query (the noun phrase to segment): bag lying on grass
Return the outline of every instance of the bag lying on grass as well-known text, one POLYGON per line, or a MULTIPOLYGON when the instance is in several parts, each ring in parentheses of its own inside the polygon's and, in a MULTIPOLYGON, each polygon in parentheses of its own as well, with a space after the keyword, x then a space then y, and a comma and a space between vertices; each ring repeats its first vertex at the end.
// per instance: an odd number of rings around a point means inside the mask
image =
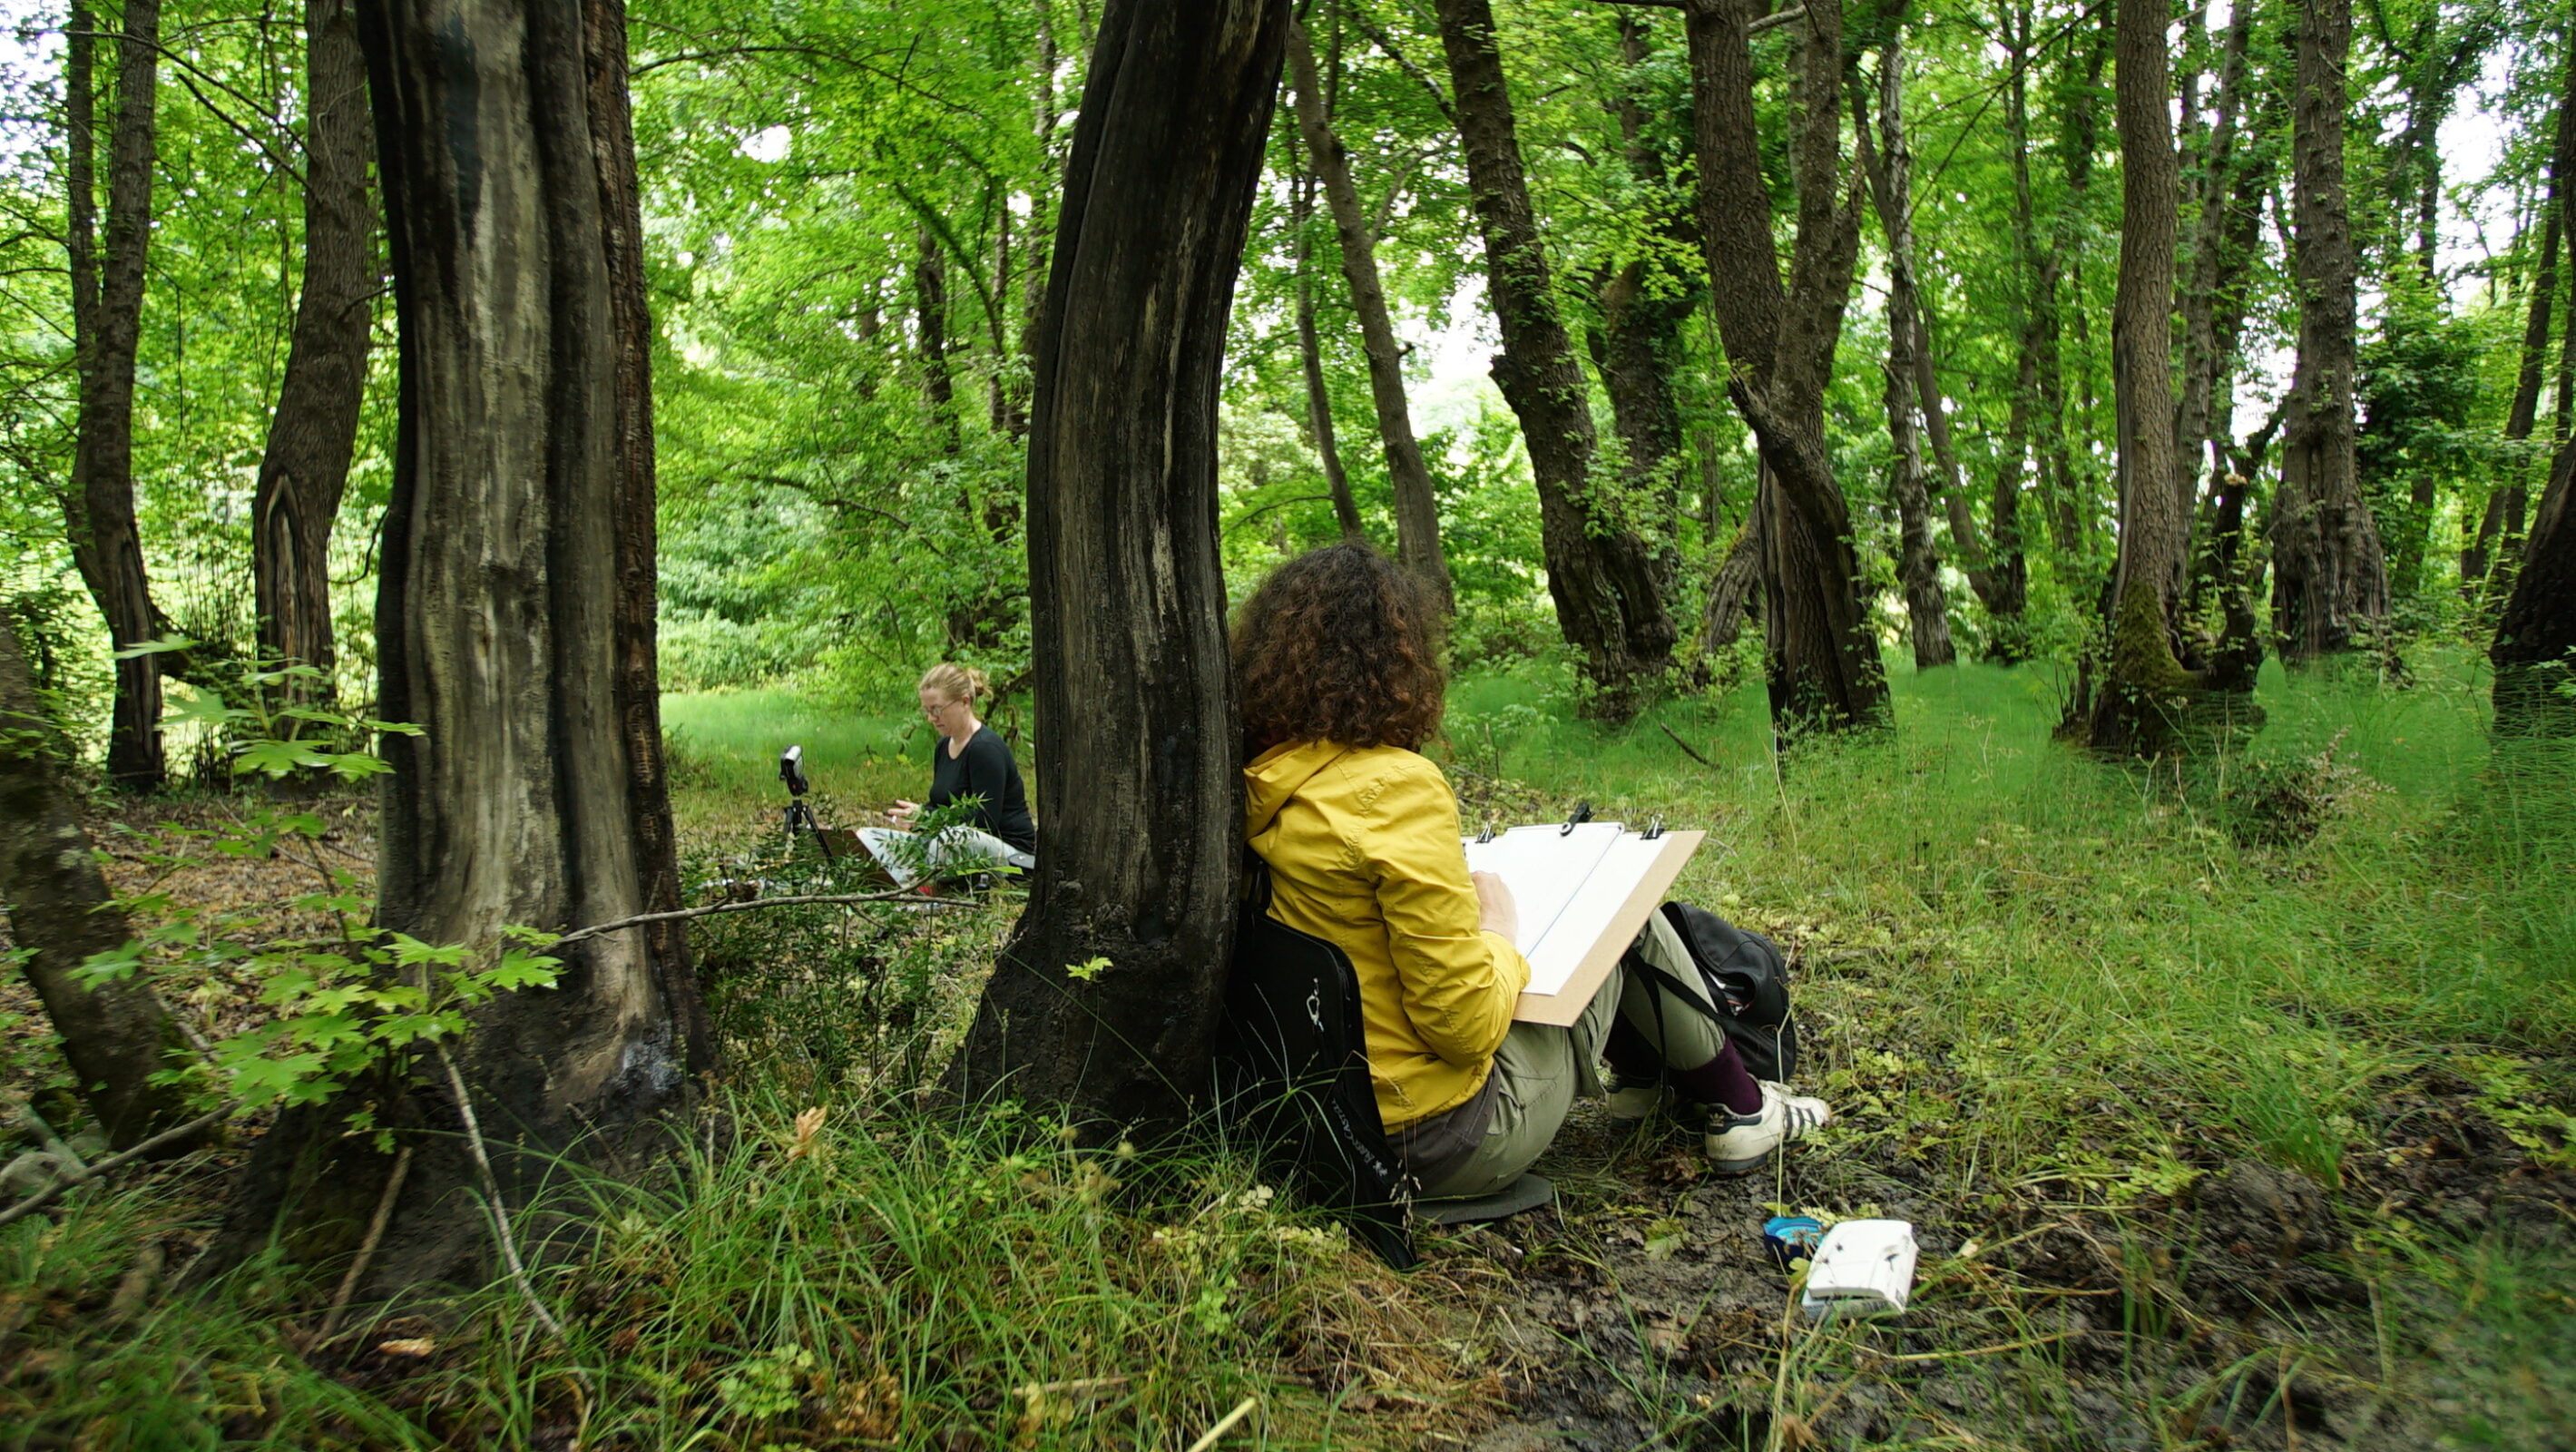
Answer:
POLYGON ((1741 929, 1689 903, 1666 902, 1660 910, 1679 935, 1699 971, 1699 984, 1682 983, 1630 948, 1624 964, 1673 991, 1676 996, 1714 1021, 1735 1045, 1748 1071, 1758 1080, 1785 1082, 1795 1074, 1798 1051, 1797 1031, 1790 1010, 1787 966, 1776 944, 1763 934, 1741 929))

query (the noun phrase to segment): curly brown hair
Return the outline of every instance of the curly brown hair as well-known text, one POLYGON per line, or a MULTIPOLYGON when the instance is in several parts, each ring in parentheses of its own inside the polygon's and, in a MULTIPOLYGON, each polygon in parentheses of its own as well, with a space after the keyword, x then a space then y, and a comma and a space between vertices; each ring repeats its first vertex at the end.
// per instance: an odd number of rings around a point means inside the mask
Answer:
POLYGON ((1246 757, 1290 741, 1329 740, 1356 747, 1387 745, 1416 749, 1438 729, 1447 685, 1438 654, 1429 603, 1417 584, 1394 563, 1365 544, 1341 543, 1311 551, 1278 567, 1238 610, 1231 651, 1244 722, 1246 757))

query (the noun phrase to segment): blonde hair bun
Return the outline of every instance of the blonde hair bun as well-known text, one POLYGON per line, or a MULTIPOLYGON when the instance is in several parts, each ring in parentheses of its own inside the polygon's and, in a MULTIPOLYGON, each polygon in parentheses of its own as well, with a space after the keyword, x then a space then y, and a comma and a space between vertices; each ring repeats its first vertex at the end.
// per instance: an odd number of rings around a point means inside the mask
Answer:
POLYGON ((978 668, 961 666, 948 662, 941 662, 927 670, 919 680, 917 689, 936 690, 952 700, 979 701, 992 694, 987 675, 978 668))

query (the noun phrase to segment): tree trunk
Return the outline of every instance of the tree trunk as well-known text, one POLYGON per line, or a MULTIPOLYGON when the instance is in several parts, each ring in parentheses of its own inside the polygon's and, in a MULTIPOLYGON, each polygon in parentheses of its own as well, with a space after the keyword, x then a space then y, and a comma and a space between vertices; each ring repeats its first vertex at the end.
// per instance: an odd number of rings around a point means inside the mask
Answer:
POLYGON ((169 1052, 183 1047, 180 1032, 151 992, 131 980, 83 986, 74 973, 91 956, 121 948, 132 935, 104 880, 58 776, 53 724, 45 714, 9 617, 0 611, 0 900, 30 983, 42 1002, 86 1108, 114 1146, 124 1148, 185 1119, 185 1101, 177 1090, 149 1083, 169 1052))
POLYGON ((918 227, 913 271, 917 352, 922 366, 924 393, 945 452, 954 457, 962 451, 962 438, 954 402, 954 382, 949 360, 949 313, 946 258, 937 237, 927 225, 918 227))
MULTIPOLYGON (((1663 159, 1645 135, 1645 114, 1632 85, 1622 86, 1617 105, 1628 173, 1653 208, 1652 225, 1632 246, 1635 254, 1598 289, 1599 324, 1589 340, 1623 452, 1622 496, 1647 510, 1646 540, 1658 568, 1658 592, 1669 599, 1678 577, 1681 559, 1682 483, 1686 468, 1682 415, 1676 384, 1686 355, 1682 329, 1697 307, 1697 286, 1685 259, 1696 245, 1688 202, 1673 185, 1663 159)), ((1647 28, 1632 11, 1617 15, 1623 65, 1632 80, 1652 60, 1647 28)))
POLYGON ((2535 267, 2518 373, 2504 435, 2511 454, 2505 484, 2492 490, 2470 545, 2463 551, 2461 565, 2463 591, 2474 592, 2484 583, 2500 540, 2511 541, 2504 529, 2509 515, 2519 522, 2530 467, 2523 449, 2535 426, 2557 288, 2562 239, 2569 236, 2565 201, 2570 180, 2576 178, 2576 40, 2570 42, 2566 56, 2543 214, 2542 251, 2535 267))
MULTIPOLYGON (((647 313, 625 64, 625 15, 617 0, 430 0, 361 9, 400 326, 399 431, 379 594, 380 711, 426 733, 387 741, 379 855, 380 927, 488 955, 512 924, 558 932, 677 906, 675 854, 663 772, 654 647, 655 516, 647 313)), ((386 1124, 438 1131, 418 1141, 369 1281, 378 1290, 485 1274, 485 1220, 467 1194, 480 1180, 448 1072, 466 1085, 504 1205, 522 1204, 562 1159, 626 1168, 668 1152, 670 1119, 687 1108, 714 1049, 678 923, 612 932, 567 948, 558 989, 502 994, 470 1012, 471 1034, 417 1068, 379 1114, 386 1124)), ((341 1104, 288 1113, 257 1149, 235 1202, 235 1245, 282 1221, 289 1250, 308 1257, 346 1251, 395 1170, 369 1137, 346 1135, 341 1104)))
POLYGON ((1319 458, 1342 537, 1347 541, 1366 542, 1366 533, 1341 456, 1321 355, 1313 297, 1310 225, 1314 179, 1310 174, 1294 177, 1291 184, 1296 280, 1295 317, 1308 405, 1306 420, 1309 436, 1319 458))
POLYGON ((1910 636, 1917 670, 1955 664, 1956 656, 1947 621, 1947 603, 1932 542, 1930 508, 1921 439, 1915 418, 1914 339, 1893 300, 1889 305, 1891 339, 1889 355, 1884 365, 1884 400, 1893 451, 1891 491, 1900 519, 1899 581, 1907 604, 1910 636))
MULTIPOLYGON (((2561 228, 2559 184, 2553 175, 2542 233, 2542 248, 2531 287, 2517 378, 2503 437, 2513 455, 2507 465, 2507 481, 2491 489, 2475 531, 2461 558, 2462 591, 2473 594, 2486 578, 2511 496, 2524 490, 2529 466, 2518 446, 2527 445, 2535 424, 2554 307, 2561 228)), ((2567 126, 2561 121, 2562 157, 2567 126)))
MULTIPOLYGON (((1855 97, 1856 138, 1888 247, 1891 276, 1887 307, 1889 354, 1884 366, 1884 401, 1893 455, 1891 493, 1900 517, 1899 581, 1907 602, 1911 641, 1918 670, 1954 664, 1956 656, 1948 625, 1946 596, 1932 542, 1929 489, 1917 419, 1918 395, 1936 386, 1923 366, 1925 340, 1915 275, 1910 190, 1910 162, 1901 121, 1902 36, 1892 36, 1882 50, 1878 123, 1885 150, 1872 147, 1865 108, 1855 97)), ((1965 504, 1954 478, 1951 499, 1965 504)))
POLYGON ((329 585, 331 536, 350 465, 367 377, 374 300, 381 278, 368 195, 367 167, 374 140, 367 109, 364 62, 349 0, 306 0, 308 40, 304 275, 287 361, 254 497, 253 570, 260 656, 266 661, 299 661, 325 672, 325 681, 289 682, 288 700, 325 699, 335 656, 329 585))
POLYGON ((2148 754, 2172 744, 2178 717, 2205 683, 2181 661, 2180 615, 2190 520, 2178 487, 2171 346, 2179 183, 2170 114, 2172 96, 2166 48, 2166 7, 2157 0, 2117 0, 2115 109, 2123 161, 2123 219, 2113 344, 2120 508, 2119 550, 2109 597, 2108 648, 2092 679, 2080 686, 2077 707, 2086 736, 2096 751, 2148 754))
POLYGON ((1883 666, 1861 608, 1852 528, 1825 443, 1823 403, 1857 258, 1860 199, 1842 194, 1840 157, 1841 15, 1838 0, 1812 0, 1792 34, 1796 48, 1793 158, 1799 205, 1790 276, 1784 285, 1777 261, 1754 104, 1748 5, 1738 0, 1692 0, 1686 12, 1693 81, 1698 214, 1713 306, 1729 363, 1728 393, 1752 430, 1766 470, 1756 505, 1766 557, 1764 606, 1771 715, 1781 727, 1851 728, 1882 723, 1889 705, 1883 666))
MULTIPOLYGON (((2062 292, 2069 263, 2077 259, 2082 248, 2099 135, 2097 92, 2109 45, 2108 29, 2097 25, 2081 34, 2081 48, 2067 58, 2058 148, 2066 189, 2052 224, 2050 244, 2040 255, 2041 270, 2033 292, 2039 306, 2038 372, 2041 454, 2053 543, 2069 562, 2081 557, 2092 532, 2095 502, 2085 496, 2068 423, 2068 400, 2064 377, 2066 321, 2062 292)), ((2025 10, 2019 31, 2026 47, 2031 33, 2031 16, 2025 10)), ((2080 306, 2074 315, 2079 328, 2086 314, 2080 306)))
MULTIPOLYGON (((79 394, 72 474, 64 505, 73 558, 120 651, 160 634, 160 616, 152 601, 136 515, 132 471, 135 368, 152 220, 160 0, 126 0, 118 49, 115 115, 109 141, 108 198, 105 234, 94 249, 93 18, 84 5, 70 10, 66 76, 70 263, 79 394)), ((136 790, 156 790, 167 774, 159 723, 162 710, 161 662, 144 654, 117 660, 108 772, 117 785, 136 790)))
POLYGON ((1488 0, 1438 0, 1437 10, 1474 206, 1485 246, 1489 298, 1500 326, 1503 353, 1492 362, 1493 378, 1520 422, 1540 500, 1542 539, 1551 592, 1564 638, 1583 654, 1587 673, 1600 691, 1593 708, 1606 719, 1625 720, 1640 707, 1640 686, 1667 665, 1677 633, 1658 591, 1654 555, 1633 528, 1599 495, 1592 477, 1597 437, 1588 402, 1588 383, 1555 303, 1551 273, 1525 173, 1488 0))
POLYGON ((2019 285, 2013 294, 2017 344, 2017 371, 1991 497, 1990 630, 1984 656, 1991 661, 2012 665, 2029 657, 2030 635, 2027 619, 2028 578, 2021 510, 2027 470, 2033 458, 2033 423, 2037 402, 2043 302, 2035 293, 2043 278, 2033 188, 2028 156, 2030 131, 2026 82, 2028 14, 2020 4, 1999 7, 2009 69, 2006 99, 2007 148, 2011 161, 2014 191, 2013 229, 2019 285))
POLYGON ((1332 129, 1311 46, 1302 27, 1292 21, 1287 44, 1298 124, 1336 230, 1343 273, 1360 327, 1377 427, 1393 493, 1398 562, 1431 592, 1444 619, 1454 608, 1454 597, 1440 536, 1436 493, 1411 422, 1402 368, 1403 350, 1395 335, 1376 260, 1376 241, 1352 176, 1347 150, 1332 129))
MULTIPOLYGON (((1890 254, 1891 359, 1897 319, 1909 334, 1911 385, 1908 393, 1921 417, 1922 438, 1938 471, 1937 484, 1926 485, 1927 494, 1937 492, 1951 529, 1953 552, 1974 593, 1991 615, 1997 614, 1998 586, 1974 512, 1952 434, 1935 356, 1930 305, 1923 292, 1912 223, 1911 155, 1902 113, 1903 55, 1900 36, 1883 50, 1877 117, 1879 146, 1869 179, 1890 254)), ((1855 105, 1856 134, 1866 147, 1869 122, 1855 105)), ((2017 633, 2017 622, 1998 629, 1999 636, 2017 633)), ((2016 87, 2021 81, 2017 67, 2011 80, 2016 87)))
POLYGON ((2229 286, 2245 257, 2229 245, 2239 235, 2237 202, 2250 175, 2268 184, 2269 170, 2261 145, 2249 149, 2257 159, 2249 166, 2238 164, 2238 149, 2252 26, 2253 0, 2237 3, 2226 41, 2216 99, 2216 120, 2207 133, 2193 188, 2191 246, 2179 283, 2181 379, 2175 430, 2181 465, 2179 482, 2188 505, 2199 496, 2197 458, 2211 434, 2221 376, 2233 369, 2233 350, 2221 344, 2223 300, 2233 298, 2241 312, 2241 290, 2229 286))
POLYGON ((2384 636, 2389 602, 2387 573, 2378 531, 2361 496, 2356 472, 2354 386, 2357 353, 2356 260, 2344 185, 2345 68, 2350 42, 2350 0, 2296 0, 2296 89, 2293 104, 2297 276, 2302 297, 2298 361, 2286 412, 2282 475, 2273 518, 2273 622, 2284 663, 2375 646, 2384 636))
POLYGON ((2548 488, 2537 512, 2489 653, 2495 672, 2493 695, 2496 730, 2501 734, 2563 736, 2576 735, 2576 505, 2576 444, 2561 445, 2548 488))
POLYGON ((1710 585, 1703 616, 1699 648, 1703 662, 1733 646, 1756 599, 1762 573, 1763 551, 1756 524, 1749 520, 1728 548, 1710 585))
POLYGON ((1078 116, 1038 348, 1029 469, 1029 539, 1040 780, 1079 790, 1081 807, 1043 817, 1035 892, 996 968, 950 1077, 953 1090, 1053 1103, 1096 1126, 1163 1126, 1179 1121, 1204 1084, 1232 930, 1242 837, 1239 728, 1228 676, 1216 493, 1217 402, 1226 325, 1284 51, 1287 0, 1211 0, 1194 5, 1108 0, 1078 116), (1080 981, 1065 970, 1104 958, 1108 967, 1080 981))

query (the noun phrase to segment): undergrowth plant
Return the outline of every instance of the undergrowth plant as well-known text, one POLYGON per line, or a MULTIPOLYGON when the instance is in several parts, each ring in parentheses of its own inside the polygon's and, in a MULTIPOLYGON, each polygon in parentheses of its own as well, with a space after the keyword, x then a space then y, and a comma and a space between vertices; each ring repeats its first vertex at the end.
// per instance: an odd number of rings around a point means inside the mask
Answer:
MULTIPOLYGON (((119 947, 91 955, 75 972, 86 983, 143 979, 166 1004, 198 1010, 197 1059, 158 1072, 156 1081, 192 1085, 206 1102, 248 1112, 330 1102, 364 1083, 390 1083, 420 1056, 469 1031, 469 1011, 499 993, 554 987, 560 962, 544 952, 556 935, 514 925, 490 945, 434 944, 372 925, 373 904, 357 874, 324 855, 325 819, 308 805, 244 796, 211 827, 166 829, 162 845, 140 855, 155 879, 118 903, 143 929, 119 947), (311 870, 311 888, 284 903, 183 904, 166 889, 174 874, 218 859, 292 859, 311 870), (281 922, 324 925, 319 933, 281 932, 281 922)), ((372 745, 383 734, 420 734, 413 724, 379 721, 325 704, 326 675, 309 665, 253 660, 233 663, 230 694, 200 685, 174 705, 170 719, 199 728, 228 762, 230 775, 276 785, 319 774, 349 785, 391 770, 372 745)), ((348 1118, 351 1130, 391 1140, 363 1094, 348 1118)), ((120 657, 187 649, 193 642, 174 638, 130 647, 120 657)))

